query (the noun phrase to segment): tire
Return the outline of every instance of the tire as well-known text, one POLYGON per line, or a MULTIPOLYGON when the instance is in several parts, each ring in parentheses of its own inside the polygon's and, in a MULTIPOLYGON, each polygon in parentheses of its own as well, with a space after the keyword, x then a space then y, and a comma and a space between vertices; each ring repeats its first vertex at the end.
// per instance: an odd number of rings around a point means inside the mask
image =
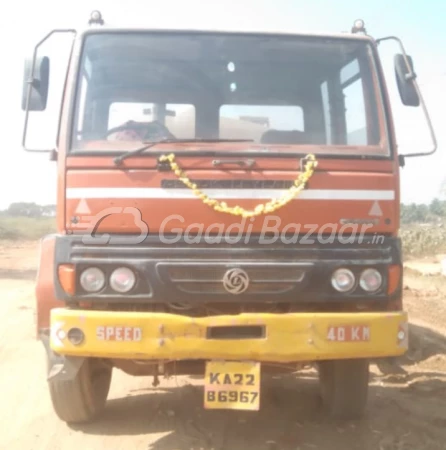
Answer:
POLYGON ((348 420, 361 418, 364 414, 367 403, 369 382, 369 361, 366 359, 352 359, 350 360, 344 360, 322 361, 318 363, 319 381, 321 394, 324 410, 332 417, 338 419, 346 419, 348 420))
POLYGON ((54 410, 57 415, 61 420, 71 424, 91 422, 98 417, 105 407, 111 383, 112 373, 112 367, 107 366, 99 360, 87 358, 74 379, 68 381, 64 380, 48 380, 50 395, 54 410))

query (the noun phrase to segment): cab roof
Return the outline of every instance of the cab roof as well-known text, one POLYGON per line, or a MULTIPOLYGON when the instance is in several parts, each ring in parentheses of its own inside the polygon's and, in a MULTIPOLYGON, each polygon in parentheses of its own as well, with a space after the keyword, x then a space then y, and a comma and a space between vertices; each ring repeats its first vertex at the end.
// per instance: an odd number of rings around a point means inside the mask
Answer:
POLYGON ((210 28, 203 27, 195 28, 178 26, 172 28, 158 25, 139 27, 141 26, 121 26, 105 24, 106 25, 95 25, 84 27, 78 34, 105 33, 126 33, 145 32, 168 33, 181 33, 224 34, 232 34, 252 36, 260 36, 315 37, 334 39, 363 40, 362 41, 374 42, 374 38, 371 35, 348 32, 330 32, 323 31, 319 32, 315 31, 301 31, 281 29, 263 28, 238 29, 236 28, 218 28, 214 27, 210 28))

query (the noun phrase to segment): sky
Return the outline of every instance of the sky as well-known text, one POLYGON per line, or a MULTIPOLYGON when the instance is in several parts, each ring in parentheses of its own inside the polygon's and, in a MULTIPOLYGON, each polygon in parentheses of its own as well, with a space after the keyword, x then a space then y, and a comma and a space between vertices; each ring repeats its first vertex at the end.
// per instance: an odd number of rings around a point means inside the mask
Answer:
MULTIPOLYGON (((165 0, 158 2, 129 0, 125 2, 112 0, 64 2, 51 0, 28 1, 16 0, 2 7, 3 13, 0 19, 0 49, 3 59, 0 74, 2 107, 0 115, 3 125, 1 145, 2 159, 0 166, 0 210, 17 201, 32 201, 45 204, 56 202, 56 163, 49 161, 49 154, 25 152, 21 146, 24 116, 21 107, 22 81, 24 59, 31 54, 34 44, 53 28, 77 28, 85 26, 93 9, 100 9, 107 24, 119 25, 193 28, 279 31, 341 32, 350 30, 355 19, 361 18, 365 21, 367 32, 376 38, 392 35, 401 38, 408 53, 412 56, 419 83, 437 136, 438 150, 434 155, 407 159, 406 165, 401 171, 401 198, 404 203, 415 203, 429 202, 438 195, 442 181, 446 178, 446 56, 446 32, 443 21, 446 16, 446 3, 441 0, 403 1, 374 0, 370 2, 314 0, 307 2, 296 0, 211 0, 165 0)), ((400 154, 429 151, 432 146, 422 108, 403 107, 397 94, 393 70, 393 56, 399 49, 393 41, 379 44, 392 105, 400 154)), ((53 148, 57 129, 57 114, 45 113, 33 113, 30 119, 29 146, 53 148)), ((62 73, 68 59, 69 39, 56 36, 44 48, 52 58, 51 63, 55 72, 62 73)), ((49 109, 58 112, 63 78, 51 80, 49 109)))

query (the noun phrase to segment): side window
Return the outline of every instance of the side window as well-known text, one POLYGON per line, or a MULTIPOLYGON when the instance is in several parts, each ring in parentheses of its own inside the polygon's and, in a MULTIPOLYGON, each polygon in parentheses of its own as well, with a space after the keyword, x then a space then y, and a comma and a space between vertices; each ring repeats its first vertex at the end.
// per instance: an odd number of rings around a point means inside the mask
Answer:
POLYGON ((83 123, 87 120, 85 108, 86 104, 86 98, 88 87, 88 78, 84 75, 81 82, 78 110, 79 111, 78 115, 77 132, 78 138, 82 139, 82 134, 81 134, 85 127, 83 123))
POLYGON ((360 70, 358 61, 354 60, 341 70, 341 83, 343 91, 345 108, 346 138, 347 145, 367 145, 368 141, 367 132, 367 121, 362 80, 360 76, 360 70))
POLYGON ((324 117, 326 144, 329 145, 333 144, 332 133, 332 121, 331 117, 332 113, 331 108, 328 88, 328 84, 326 81, 322 83, 321 88, 322 104, 324 117))
POLYGON ((84 134, 92 129, 93 125, 94 108, 94 104, 87 104, 87 99, 89 83, 92 73, 91 61, 86 57, 84 64, 84 69, 80 83, 79 94, 77 108, 77 118, 76 139, 79 140, 85 139, 84 134))

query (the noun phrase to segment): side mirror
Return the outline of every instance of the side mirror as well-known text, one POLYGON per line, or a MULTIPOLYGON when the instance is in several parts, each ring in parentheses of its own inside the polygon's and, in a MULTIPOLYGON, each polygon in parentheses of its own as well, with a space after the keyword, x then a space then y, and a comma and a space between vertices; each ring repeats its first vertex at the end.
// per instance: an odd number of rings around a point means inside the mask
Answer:
POLYGON ((32 73, 33 65, 33 60, 31 59, 25 61, 22 96, 22 110, 26 111, 27 107, 28 94, 29 96, 28 111, 42 111, 46 109, 49 86, 49 57, 42 57, 40 58, 36 58, 34 68, 34 74, 32 73), (28 90, 31 83, 31 91, 28 90))
POLYGON ((420 99, 413 81, 416 76, 414 71, 412 58, 409 56, 406 57, 410 67, 409 68, 403 55, 404 54, 396 54, 394 58, 395 75, 399 93, 402 103, 407 106, 419 107, 420 103, 420 99))
POLYGON ((407 56, 403 43, 397 36, 389 36, 383 38, 377 39, 375 43, 379 44, 384 41, 392 40, 398 43, 401 53, 395 55, 394 63, 396 79, 401 100, 404 105, 409 106, 421 106, 424 113, 432 140, 433 148, 426 152, 420 152, 403 155, 399 154, 400 165, 404 167, 404 157, 414 157, 432 155, 437 149, 438 145, 434 129, 421 92, 416 81, 416 76, 413 69, 413 65, 411 57, 407 56))

